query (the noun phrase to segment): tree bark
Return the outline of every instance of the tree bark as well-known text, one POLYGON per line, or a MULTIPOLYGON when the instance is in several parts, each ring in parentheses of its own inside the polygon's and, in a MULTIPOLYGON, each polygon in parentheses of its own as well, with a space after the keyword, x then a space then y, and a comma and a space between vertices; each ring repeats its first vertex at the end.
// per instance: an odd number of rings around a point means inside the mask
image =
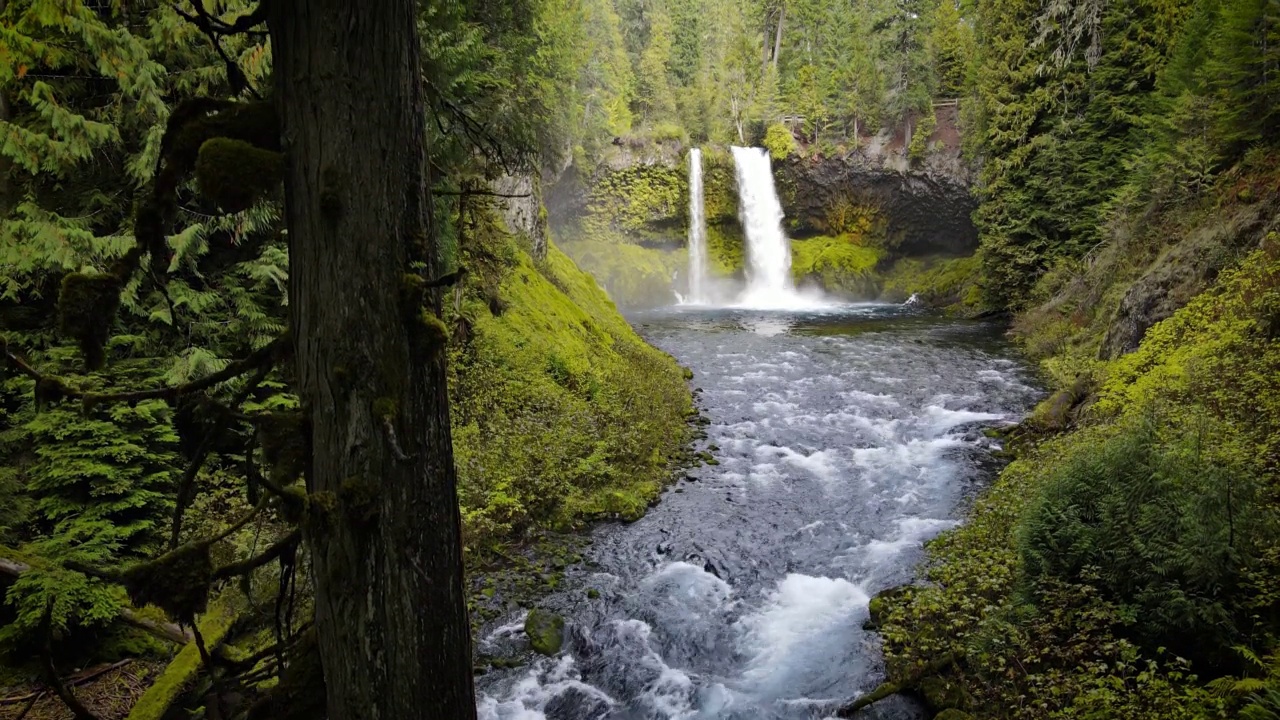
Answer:
POLYGON ((772 59, 772 67, 776 71, 778 66, 783 36, 783 29, 785 17, 785 3, 780 5, 778 19, 775 31, 775 38, 772 59))
POLYGON ((286 161, 286 213, 290 250, 290 307, 299 394, 310 421, 311 463, 306 472, 310 503, 303 535, 312 552, 316 589, 315 621, 327 690, 327 715, 331 720, 474 719, 470 636, 463 590, 461 542, 442 343, 438 331, 439 291, 413 292, 420 279, 436 277, 437 263, 427 186, 423 96, 415 0, 269 0, 276 94, 286 161))

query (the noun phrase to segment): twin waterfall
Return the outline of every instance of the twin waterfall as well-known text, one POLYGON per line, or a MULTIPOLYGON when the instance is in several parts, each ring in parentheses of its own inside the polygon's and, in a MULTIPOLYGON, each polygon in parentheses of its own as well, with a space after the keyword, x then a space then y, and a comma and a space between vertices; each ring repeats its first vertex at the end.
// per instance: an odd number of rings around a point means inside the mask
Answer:
MULTIPOLYGON (((734 305, 756 308, 798 308, 814 304, 798 294, 791 276, 791 257, 790 242, 782 228, 783 212, 773 181, 770 158, 766 150, 758 148, 733 147, 739 202, 739 217, 744 231, 747 285, 734 305)), ((686 303, 700 305, 712 304, 709 288, 701 151, 695 148, 690 151, 689 182, 690 193, 689 258, 689 292, 686 303)))
POLYGON ((690 219, 688 239, 689 263, 688 303, 700 305, 708 304, 707 290, 708 270, 701 156, 701 150, 693 147, 689 154, 689 189, 690 193, 689 214, 690 219))

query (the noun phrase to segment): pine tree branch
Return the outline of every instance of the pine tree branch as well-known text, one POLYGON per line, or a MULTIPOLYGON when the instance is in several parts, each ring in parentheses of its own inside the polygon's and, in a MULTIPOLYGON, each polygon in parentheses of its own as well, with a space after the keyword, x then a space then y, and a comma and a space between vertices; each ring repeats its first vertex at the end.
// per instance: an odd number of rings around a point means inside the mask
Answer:
POLYGON ((255 557, 218 568, 213 575, 214 580, 223 580, 249 573, 277 559, 283 554, 296 547, 301 538, 301 531, 296 529, 261 554, 255 557))
MULTIPOLYGON (((192 639, 191 635, 174 623, 159 622, 146 618, 127 608, 121 608, 118 616, 121 621, 160 639, 177 644, 182 645, 189 643, 192 639)), ((0 556, 0 574, 16 577, 30 570, 30 566, 25 563, 0 556)))
MULTIPOLYGON (((175 549, 178 545, 186 508, 192 499, 192 489, 197 475, 211 452, 214 445, 222 436, 225 428, 220 426, 208 432, 201 442, 191 463, 186 470, 178 488, 171 531, 170 550, 175 549)), ((257 372, 232 399, 229 408, 236 408, 247 399, 250 393, 262 383, 273 369, 273 365, 269 364, 259 368, 257 372)))
POLYGON ((79 390, 65 385, 55 376, 41 373, 28 362, 5 345, 0 345, 5 358, 12 366, 36 381, 37 387, 52 384, 51 391, 56 392, 56 399, 68 398, 81 400, 88 407, 101 403, 118 402, 134 403, 151 399, 164 399, 171 400, 205 390, 244 374, 256 368, 274 365, 278 352, 286 347, 287 337, 280 337, 244 358, 232 362, 222 370, 182 385, 114 393, 97 393, 79 390))
POLYGON ((195 10, 195 14, 187 13, 175 5, 174 9, 176 13, 199 28, 209 39, 226 66, 227 76, 233 96, 247 90, 256 99, 261 100, 261 96, 249 82, 247 77, 236 62, 227 54, 220 41, 222 36, 239 32, 246 32, 254 26, 265 22, 267 4, 265 0, 252 12, 238 19, 234 25, 228 25, 212 15, 200 0, 192 0, 192 6, 195 10), (243 30, 233 30, 243 22, 243 30))

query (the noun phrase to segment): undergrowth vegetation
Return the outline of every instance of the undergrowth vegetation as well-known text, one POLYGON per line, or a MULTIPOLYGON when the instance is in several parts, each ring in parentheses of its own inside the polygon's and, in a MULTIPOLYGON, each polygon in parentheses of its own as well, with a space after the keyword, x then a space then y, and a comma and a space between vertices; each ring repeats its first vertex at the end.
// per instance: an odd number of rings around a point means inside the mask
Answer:
POLYGON ((1051 397, 1010 440, 1018 456, 972 510, 970 523, 933 541, 924 583, 891 600, 882 629, 892 675, 911 677, 948 652, 954 660, 937 677, 958 689, 947 703, 983 717, 1079 717, 1190 718, 1265 717, 1273 710, 1275 672, 1265 658, 1275 652, 1280 620, 1274 610, 1280 591, 1277 463, 1280 453, 1280 345, 1275 317, 1280 297, 1280 238, 1273 235, 1188 305, 1151 329, 1137 351, 1115 360, 1091 362, 1088 373, 1051 397), (1064 423, 1080 429, 1044 439, 1064 423), (1066 409, 1069 417, 1048 424, 1047 416, 1066 409))

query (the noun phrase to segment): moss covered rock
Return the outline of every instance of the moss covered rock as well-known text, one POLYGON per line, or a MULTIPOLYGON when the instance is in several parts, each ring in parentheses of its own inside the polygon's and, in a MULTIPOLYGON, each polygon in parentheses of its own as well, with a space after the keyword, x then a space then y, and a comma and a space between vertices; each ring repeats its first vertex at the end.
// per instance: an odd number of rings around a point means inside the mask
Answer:
POLYGON ((559 653, 564 641, 564 633, 565 621, 561 616, 541 609, 535 609, 530 611, 525 621, 524 630, 534 651, 547 656, 553 656, 559 653))
POLYGON ((883 251, 859 244, 855 236, 847 235, 838 237, 818 237, 792 242, 792 274, 798 282, 812 282, 828 292, 839 293, 869 299, 875 298, 879 293, 875 270, 883 255, 883 251))
POLYGON ((973 720, 973 716, 963 711, 953 708, 943 710, 943 711, 935 716, 934 720, 973 720))

